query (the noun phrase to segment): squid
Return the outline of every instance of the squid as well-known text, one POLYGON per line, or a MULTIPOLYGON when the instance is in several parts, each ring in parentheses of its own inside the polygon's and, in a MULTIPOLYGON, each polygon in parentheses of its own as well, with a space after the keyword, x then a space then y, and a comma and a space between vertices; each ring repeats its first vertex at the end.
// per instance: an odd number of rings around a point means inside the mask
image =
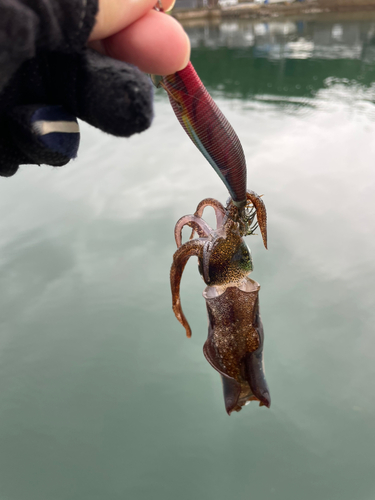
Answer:
POLYGON ((242 407, 251 401, 258 401, 260 406, 270 407, 271 399, 264 373, 263 358, 264 332, 259 310, 259 284, 248 277, 253 268, 251 253, 243 238, 252 234, 258 225, 265 245, 267 249, 267 216, 265 206, 260 196, 247 189, 247 171, 244 153, 237 135, 204 86, 190 61, 185 69, 168 76, 151 76, 155 86, 164 88, 177 118, 189 137, 214 169, 228 190, 230 197, 225 207, 218 201, 212 198, 207 198, 200 202, 195 213, 181 218, 175 226, 175 239, 178 248, 174 255, 170 275, 173 312, 185 329, 187 337, 191 337, 191 329, 181 307, 180 284, 183 272, 190 257, 198 257, 198 269, 207 287, 203 292, 208 314, 208 337, 203 349, 206 359, 221 376, 226 410, 229 415, 234 411, 240 411, 242 407), (204 210, 208 205, 214 209, 216 217, 216 228, 212 229, 202 218, 204 210), (190 239, 182 245, 182 229, 185 225, 193 229, 190 239))
POLYGON ((258 224, 262 235, 264 245, 267 249, 267 219, 266 210, 263 200, 254 191, 246 191, 246 204, 241 214, 231 198, 225 207, 217 200, 208 198, 200 202, 195 213, 180 218, 175 227, 175 239, 178 248, 174 255, 170 275, 170 280, 172 295, 172 305, 175 316, 185 329, 187 337, 191 337, 191 329, 182 309, 180 297, 180 284, 183 272, 190 257, 194 256, 198 257, 198 269, 206 285, 203 295, 206 302, 208 317, 208 337, 203 349, 206 359, 221 376, 223 387, 225 407, 229 415, 234 411, 240 411, 243 406, 251 401, 259 401, 260 406, 270 407, 270 394, 264 373, 263 358, 264 333, 259 310, 259 284, 248 277, 253 268, 251 253, 242 237, 253 234, 258 224), (217 227, 213 230, 202 217, 204 209, 209 206, 214 207, 217 227), (182 230, 185 225, 193 229, 191 238, 182 245, 182 230), (253 223, 256 214, 258 223, 253 223), (199 237, 193 239, 195 232, 199 237))

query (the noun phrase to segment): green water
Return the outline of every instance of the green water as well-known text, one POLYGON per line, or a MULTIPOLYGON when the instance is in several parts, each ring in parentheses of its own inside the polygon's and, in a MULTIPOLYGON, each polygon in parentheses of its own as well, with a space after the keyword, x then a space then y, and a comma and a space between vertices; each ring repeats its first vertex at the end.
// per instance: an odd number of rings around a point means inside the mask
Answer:
POLYGON ((229 500, 373 500, 375 496, 374 298, 375 212, 375 21, 331 21, 292 21, 249 24, 232 21, 216 27, 190 28, 193 63, 241 138, 248 162, 248 186, 264 196, 269 215, 269 251, 264 251, 259 235, 248 238, 255 262, 252 277, 261 283, 261 309, 265 332, 265 366, 272 399, 271 410, 252 404, 229 418, 225 412, 219 375, 207 363, 201 350, 208 331, 202 283, 192 258, 182 281, 182 303, 194 335, 189 341, 170 309, 169 270, 174 249, 173 224, 208 195, 225 202, 227 194, 219 179, 180 129, 164 94, 157 92, 154 125, 148 132, 128 140, 115 139, 83 124, 80 159, 61 169, 25 167, 13 178, 0 181, 0 298, 1 310, 0 365, 0 500, 229 500))

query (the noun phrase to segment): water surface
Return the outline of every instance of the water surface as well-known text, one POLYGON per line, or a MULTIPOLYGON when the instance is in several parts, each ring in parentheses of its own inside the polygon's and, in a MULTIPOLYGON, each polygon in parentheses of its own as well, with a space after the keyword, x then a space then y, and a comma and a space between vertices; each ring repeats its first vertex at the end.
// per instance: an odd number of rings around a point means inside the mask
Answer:
POLYGON ((266 23, 234 22, 188 29, 193 45, 192 59, 200 75, 241 138, 248 162, 248 186, 264 196, 269 215, 269 251, 263 250, 260 236, 248 237, 255 265, 252 277, 261 283, 261 308, 266 337, 265 365, 272 398, 271 410, 252 404, 230 418, 225 413, 219 376, 207 363, 201 350, 208 331, 203 292, 204 285, 193 261, 188 265, 182 284, 182 302, 194 334, 190 341, 170 310, 169 270, 174 249, 173 223, 182 215, 193 212, 199 200, 210 195, 224 201, 228 196, 218 177, 180 129, 164 94, 157 92, 154 125, 148 132, 127 140, 114 139, 82 123, 82 143, 79 160, 61 169, 29 166, 0 183, 1 306, 0 369, 0 497, 9 500, 177 499, 338 500, 372 500, 375 496, 374 306, 375 118, 374 95, 375 21, 331 19, 324 21, 291 20, 266 23))

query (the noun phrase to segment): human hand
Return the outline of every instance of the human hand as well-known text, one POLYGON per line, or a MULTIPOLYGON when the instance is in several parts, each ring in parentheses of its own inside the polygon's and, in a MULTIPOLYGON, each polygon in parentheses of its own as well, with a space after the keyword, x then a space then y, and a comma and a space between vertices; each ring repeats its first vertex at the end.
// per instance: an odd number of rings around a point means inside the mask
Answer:
MULTIPOLYGON (((152 10, 155 0, 100 0, 97 22, 93 28, 97 0, 43 0, 50 5, 50 9, 43 9, 40 2, 28 0, 16 0, 11 5, 11 13, 0 6, 0 30, 12 32, 8 26, 9 18, 13 21, 15 38, 8 37, 4 52, 9 58, 8 71, 2 71, 3 80, 0 79, 0 175, 7 176, 13 175, 21 164, 38 164, 45 163, 55 166, 63 165, 76 156, 79 143, 79 131, 76 116, 108 133, 125 138, 148 128, 152 120, 152 91, 150 81, 134 64, 144 71, 161 74, 168 74, 183 68, 188 63, 190 48, 188 38, 178 23, 168 15, 152 10), (86 48, 84 44, 89 37, 90 43, 100 48, 100 53, 86 48), (22 45, 16 33, 24 30, 26 43, 22 45), (16 56, 20 46, 18 62, 16 56), (4 79, 8 73, 12 78, 4 79)), ((172 0, 165 0, 165 10, 170 8, 172 0)))
MULTIPOLYGON (((94 27, 89 39, 94 45, 100 42, 102 51, 109 56, 133 64, 146 73, 165 75, 171 74, 186 67, 190 57, 190 44, 189 39, 180 24, 170 16, 153 10, 156 0, 99 0, 99 9, 94 27)), ((162 0, 163 8, 166 13, 173 8, 175 0, 162 0)))

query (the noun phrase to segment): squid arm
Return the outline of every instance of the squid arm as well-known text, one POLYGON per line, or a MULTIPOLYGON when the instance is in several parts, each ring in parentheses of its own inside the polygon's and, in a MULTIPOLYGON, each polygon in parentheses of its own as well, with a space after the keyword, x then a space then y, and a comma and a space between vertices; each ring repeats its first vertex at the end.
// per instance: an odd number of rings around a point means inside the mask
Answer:
MULTIPOLYGON (((206 198, 199 203, 195 212, 193 216, 201 218, 203 214, 204 209, 209 206, 214 208, 216 219, 216 226, 217 228, 223 225, 224 218, 226 213, 224 206, 217 200, 213 198, 206 198)), ((194 228, 189 239, 192 239, 194 236, 194 228)))
POLYGON ((174 232, 175 236, 175 240, 178 248, 181 246, 182 238, 182 230, 185 225, 189 226, 193 229, 192 234, 196 231, 200 238, 208 238, 213 229, 203 220, 199 218, 194 215, 187 215, 182 217, 177 221, 174 232))
POLYGON ((180 284, 183 272, 188 261, 191 256, 201 257, 203 253, 203 248, 206 242, 206 239, 196 239, 188 241, 178 248, 174 255, 170 273, 170 279, 172 294, 172 307, 175 315, 178 320, 186 330, 186 336, 190 338, 191 336, 191 329, 182 310, 180 296, 180 284))
POLYGON ((247 201, 253 203, 251 204, 255 207, 258 224, 261 232, 263 242, 266 249, 267 249, 267 214, 265 205, 261 197, 253 191, 249 190, 247 192, 247 201))

